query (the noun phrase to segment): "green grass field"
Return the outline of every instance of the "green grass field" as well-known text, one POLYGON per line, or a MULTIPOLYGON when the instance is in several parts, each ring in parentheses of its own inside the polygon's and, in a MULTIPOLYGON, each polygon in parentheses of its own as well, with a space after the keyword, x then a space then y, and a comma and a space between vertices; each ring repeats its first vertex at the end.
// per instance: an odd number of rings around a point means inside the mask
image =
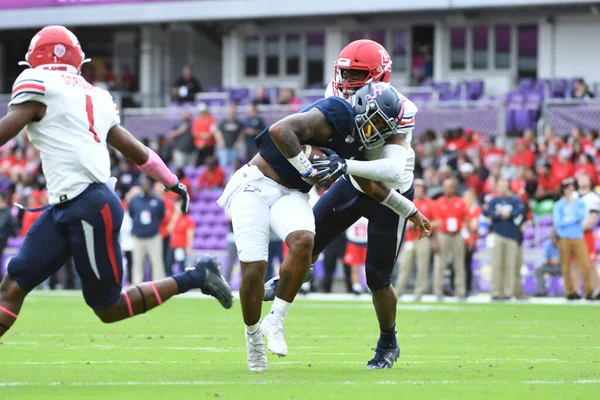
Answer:
POLYGON ((600 306, 508 304, 429 304, 401 303, 398 307, 398 338, 402 348, 401 358, 392 370, 368 371, 364 368, 377 338, 376 318, 369 301, 344 302, 298 300, 285 322, 290 355, 280 359, 269 355, 270 369, 265 373, 248 373, 245 363, 245 344, 238 302, 230 311, 223 310, 214 300, 191 298, 174 299, 162 307, 143 316, 112 325, 102 325, 79 297, 34 292, 30 297, 13 329, 0 342, 0 399, 222 399, 372 399, 383 395, 406 399, 594 399, 600 397, 600 306))

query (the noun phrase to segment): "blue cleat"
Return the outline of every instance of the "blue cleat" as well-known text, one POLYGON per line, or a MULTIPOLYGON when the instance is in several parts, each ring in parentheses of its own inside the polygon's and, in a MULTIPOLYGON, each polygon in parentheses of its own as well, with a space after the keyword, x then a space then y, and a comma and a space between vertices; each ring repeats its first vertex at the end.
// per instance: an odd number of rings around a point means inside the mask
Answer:
MULTIPOLYGON (((279 284, 280 276, 276 276, 266 282, 264 286, 265 290, 263 301, 267 302, 272 301, 275 299, 277 288, 279 284)), ((313 279, 314 275, 314 269, 312 266, 308 271, 306 276, 303 283, 309 282, 313 279)))
POLYGON ((366 366, 367 369, 390 369, 394 364, 397 360, 400 354, 400 350, 399 346, 397 346, 392 348, 386 349, 379 348, 373 349, 375 352, 373 359, 368 362, 366 366))
POLYGON ((198 259, 193 267, 189 268, 186 268, 186 272, 196 275, 197 273, 200 284, 198 286, 204 294, 209 295, 216 298, 224 308, 228 309, 232 307, 233 303, 233 296, 231 288, 224 278, 221 274, 219 264, 216 258, 212 255, 206 255, 198 259), (206 274, 201 274, 203 270, 206 274))

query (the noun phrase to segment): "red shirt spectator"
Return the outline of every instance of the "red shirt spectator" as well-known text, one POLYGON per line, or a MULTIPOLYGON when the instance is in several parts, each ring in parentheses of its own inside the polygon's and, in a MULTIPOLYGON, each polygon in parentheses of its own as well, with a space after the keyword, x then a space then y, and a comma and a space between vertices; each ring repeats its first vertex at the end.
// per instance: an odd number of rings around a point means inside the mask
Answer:
POLYGON ((214 147, 215 145, 215 138, 216 122, 204 104, 199 116, 193 121, 192 128, 192 134, 195 147, 200 149, 214 147))
POLYGON ((533 167, 535 163, 536 158, 535 153, 531 150, 527 148, 527 142, 523 139, 517 139, 515 153, 512 159, 512 164, 516 166, 521 166, 529 168, 533 167))
MULTIPOLYGON (((467 217, 470 223, 473 221, 479 221, 481 214, 482 210, 477 204, 472 207, 468 208, 467 213, 467 217)), ((465 240, 465 243, 469 245, 473 245, 477 242, 478 236, 478 232, 476 227, 465 240)))
POLYGON ((561 182, 567 178, 573 177, 575 172, 573 164, 567 158, 563 157, 565 152, 562 149, 558 158, 552 165, 552 175, 556 181, 561 182))
POLYGON ((462 183, 466 186, 472 189, 476 192, 477 196, 481 196, 483 192, 483 187, 484 183, 478 175, 474 173, 475 171, 473 165, 469 163, 464 163, 460 165, 459 170, 461 174, 462 178, 462 183))
POLYGON ((197 182, 197 189, 210 189, 222 187, 224 186, 224 182, 225 176, 223 169, 218 165, 214 165, 206 168, 202 173, 199 178, 197 182))
MULTIPOLYGON (((22 226, 19 235, 22 236, 26 236, 28 232, 31 227, 35 222, 43 213, 41 212, 35 212, 25 211, 23 215, 22 226)), ((32 207, 41 207, 41 204, 35 204, 35 203, 29 206, 32 207)))
POLYGON ((173 214, 174 206, 174 201, 171 196, 165 195, 163 198, 165 210, 164 216, 159 225, 159 232, 162 238, 166 238, 169 236, 168 225, 171 218, 173 214))
POLYGON ((188 235, 193 235, 189 232, 191 229, 192 233, 195 229, 195 224, 193 220, 189 215, 185 214, 186 215, 180 214, 181 215, 172 217, 176 220, 174 221, 171 234, 170 245, 171 248, 188 248, 189 246, 188 235))
POLYGON ((455 195, 451 197, 443 196, 437 199, 435 203, 437 207, 436 208, 437 217, 441 221, 439 231, 443 233, 459 233, 463 227, 468 214, 468 210, 465 201, 460 197, 455 195))

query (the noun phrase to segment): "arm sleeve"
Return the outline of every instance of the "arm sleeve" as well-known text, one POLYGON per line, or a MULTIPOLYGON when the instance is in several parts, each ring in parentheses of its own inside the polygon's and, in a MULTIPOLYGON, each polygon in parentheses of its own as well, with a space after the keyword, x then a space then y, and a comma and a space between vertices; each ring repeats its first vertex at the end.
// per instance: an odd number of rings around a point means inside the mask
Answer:
POLYGON ((415 126, 415 118, 418 111, 417 106, 413 102, 406 98, 404 98, 404 113, 401 121, 400 122, 400 126, 396 133, 411 135, 413 130, 415 126))
POLYGON ((323 115, 335 134, 349 134, 354 128, 354 118, 355 114, 350 104, 338 97, 329 97, 314 103, 313 108, 320 110, 323 115))
POLYGON ((394 145, 385 145, 383 149, 382 158, 377 160, 369 161, 365 161, 347 160, 347 170, 348 174, 382 182, 397 183, 405 169, 408 156, 408 149, 401 145, 392 144, 394 145))
POLYGON ((10 106, 32 101, 41 103, 45 105, 47 104, 46 90, 46 85, 43 79, 42 73, 40 71, 32 69, 27 69, 22 72, 16 80, 12 88, 11 99, 8 106, 10 106))

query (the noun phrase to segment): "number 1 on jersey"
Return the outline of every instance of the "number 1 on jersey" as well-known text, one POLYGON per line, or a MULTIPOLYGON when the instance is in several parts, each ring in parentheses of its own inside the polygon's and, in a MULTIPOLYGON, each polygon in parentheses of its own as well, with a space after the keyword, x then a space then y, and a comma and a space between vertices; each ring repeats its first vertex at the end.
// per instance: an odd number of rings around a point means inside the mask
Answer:
POLYGON ((89 128, 90 132, 94 135, 94 138, 97 143, 100 143, 101 141, 95 129, 94 124, 93 108, 92 99, 90 95, 86 95, 86 110, 89 124, 89 128))

